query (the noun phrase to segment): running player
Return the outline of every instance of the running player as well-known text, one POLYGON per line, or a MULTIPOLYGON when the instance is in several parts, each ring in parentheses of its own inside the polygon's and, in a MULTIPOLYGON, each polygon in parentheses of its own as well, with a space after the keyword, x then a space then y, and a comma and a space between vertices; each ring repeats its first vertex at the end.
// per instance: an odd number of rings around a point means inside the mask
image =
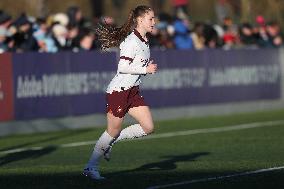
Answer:
POLYGON ((139 91, 140 77, 147 74, 154 74, 157 70, 157 64, 154 64, 152 60, 150 62, 150 53, 148 40, 146 36, 147 33, 153 30, 155 23, 154 13, 153 9, 147 6, 139 6, 130 12, 127 22, 121 28, 116 28, 109 26, 102 26, 98 28, 97 33, 103 49, 119 46, 120 50, 120 60, 119 60, 117 73, 108 86, 106 96, 107 104, 106 108, 107 116, 107 130, 101 135, 96 144, 89 160, 84 170, 83 174, 97 180, 105 179, 100 174, 98 164, 103 155, 105 159, 109 160, 112 146, 117 142, 126 139, 132 139, 145 136, 153 132, 154 126, 151 114, 149 109, 139 91), (140 124, 131 125, 121 130, 123 119, 127 112, 140 124))

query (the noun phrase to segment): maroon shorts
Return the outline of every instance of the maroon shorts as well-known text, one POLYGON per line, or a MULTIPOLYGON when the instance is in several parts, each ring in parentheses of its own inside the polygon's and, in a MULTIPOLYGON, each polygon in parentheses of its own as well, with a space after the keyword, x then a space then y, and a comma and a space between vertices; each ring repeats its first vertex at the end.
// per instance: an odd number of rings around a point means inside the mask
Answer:
POLYGON ((107 104, 106 107, 106 111, 107 113, 110 112, 116 117, 123 118, 129 109, 133 107, 143 106, 147 106, 145 102, 144 103, 144 98, 140 95, 139 88, 139 86, 134 86, 129 89, 118 92, 117 91, 113 91, 111 94, 107 93, 106 96, 106 100, 107 104))

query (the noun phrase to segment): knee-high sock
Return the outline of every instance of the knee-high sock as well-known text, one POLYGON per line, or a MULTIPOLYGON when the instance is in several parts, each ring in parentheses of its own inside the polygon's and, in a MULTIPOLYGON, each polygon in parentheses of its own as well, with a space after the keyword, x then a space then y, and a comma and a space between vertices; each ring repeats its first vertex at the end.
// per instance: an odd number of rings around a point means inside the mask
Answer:
POLYGON ((96 143, 96 144, 93 151, 91 156, 86 166, 87 167, 91 167, 98 168, 98 165, 101 158, 103 156, 104 150, 106 150, 109 145, 113 139, 113 137, 108 134, 106 130, 100 137, 96 143))
POLYGON ((141 128, 140 124, 133 124, 135 125, 131 125, 127 127, 121 131, 119 136, 113 141, 111 145, 113 145, 118 142, 125 139, 130 139, 139 138, 147 135, 144 131, 142 127, 141 128))

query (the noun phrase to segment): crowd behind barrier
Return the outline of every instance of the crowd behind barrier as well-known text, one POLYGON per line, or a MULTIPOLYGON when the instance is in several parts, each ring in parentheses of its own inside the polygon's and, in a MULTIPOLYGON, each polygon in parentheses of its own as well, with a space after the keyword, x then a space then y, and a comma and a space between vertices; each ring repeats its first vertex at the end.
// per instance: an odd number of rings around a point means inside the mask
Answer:
MULTIPOLYGON (((256 17, 255 23, 243 23, 236 25, 230 17, 224 17, 223 23, 217 24, 202 22, 191 22, 189 17, 183 9, 177 9, 174 16, 167 13, 160 13, 157 17, 157 24, 152 33, 148 35, 151 49, 193 49, 198 50, 212 48, 232 49, 247 48, 277 48, 283 46, 283 35, 279 23, 271 21, 266 21, 264 17, 260 15, 256 17)), ((103 16, 99 19, 89 20, 83 16, 82 12, 79 7, 71 6, 64 12, 37 18, 29 16, 24 13, 17 18, 13 19, 6 11, 0 9, 0 53, 7 52, 25 52, 32 51, 52 53, 62 51, 69 51, 78 52, 99 49, 99 42, 95 34, 93 29, 98 23, 112 25, 116 26, 115 19, 109 16, 103 16)))

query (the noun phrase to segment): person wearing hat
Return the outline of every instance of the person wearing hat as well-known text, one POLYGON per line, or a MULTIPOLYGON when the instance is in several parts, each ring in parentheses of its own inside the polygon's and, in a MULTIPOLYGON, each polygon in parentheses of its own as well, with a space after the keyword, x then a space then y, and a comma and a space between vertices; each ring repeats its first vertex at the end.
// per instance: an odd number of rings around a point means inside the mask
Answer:
POLYGON ((17 33, 14 35, 16 51, 19 52, 34 51, 38 51, 39 49, 39 47, 36 40, 33 35, 32 25, 25 14, 23 14, 15 21, 14 25, 15 25, 17 29, 17 33))

